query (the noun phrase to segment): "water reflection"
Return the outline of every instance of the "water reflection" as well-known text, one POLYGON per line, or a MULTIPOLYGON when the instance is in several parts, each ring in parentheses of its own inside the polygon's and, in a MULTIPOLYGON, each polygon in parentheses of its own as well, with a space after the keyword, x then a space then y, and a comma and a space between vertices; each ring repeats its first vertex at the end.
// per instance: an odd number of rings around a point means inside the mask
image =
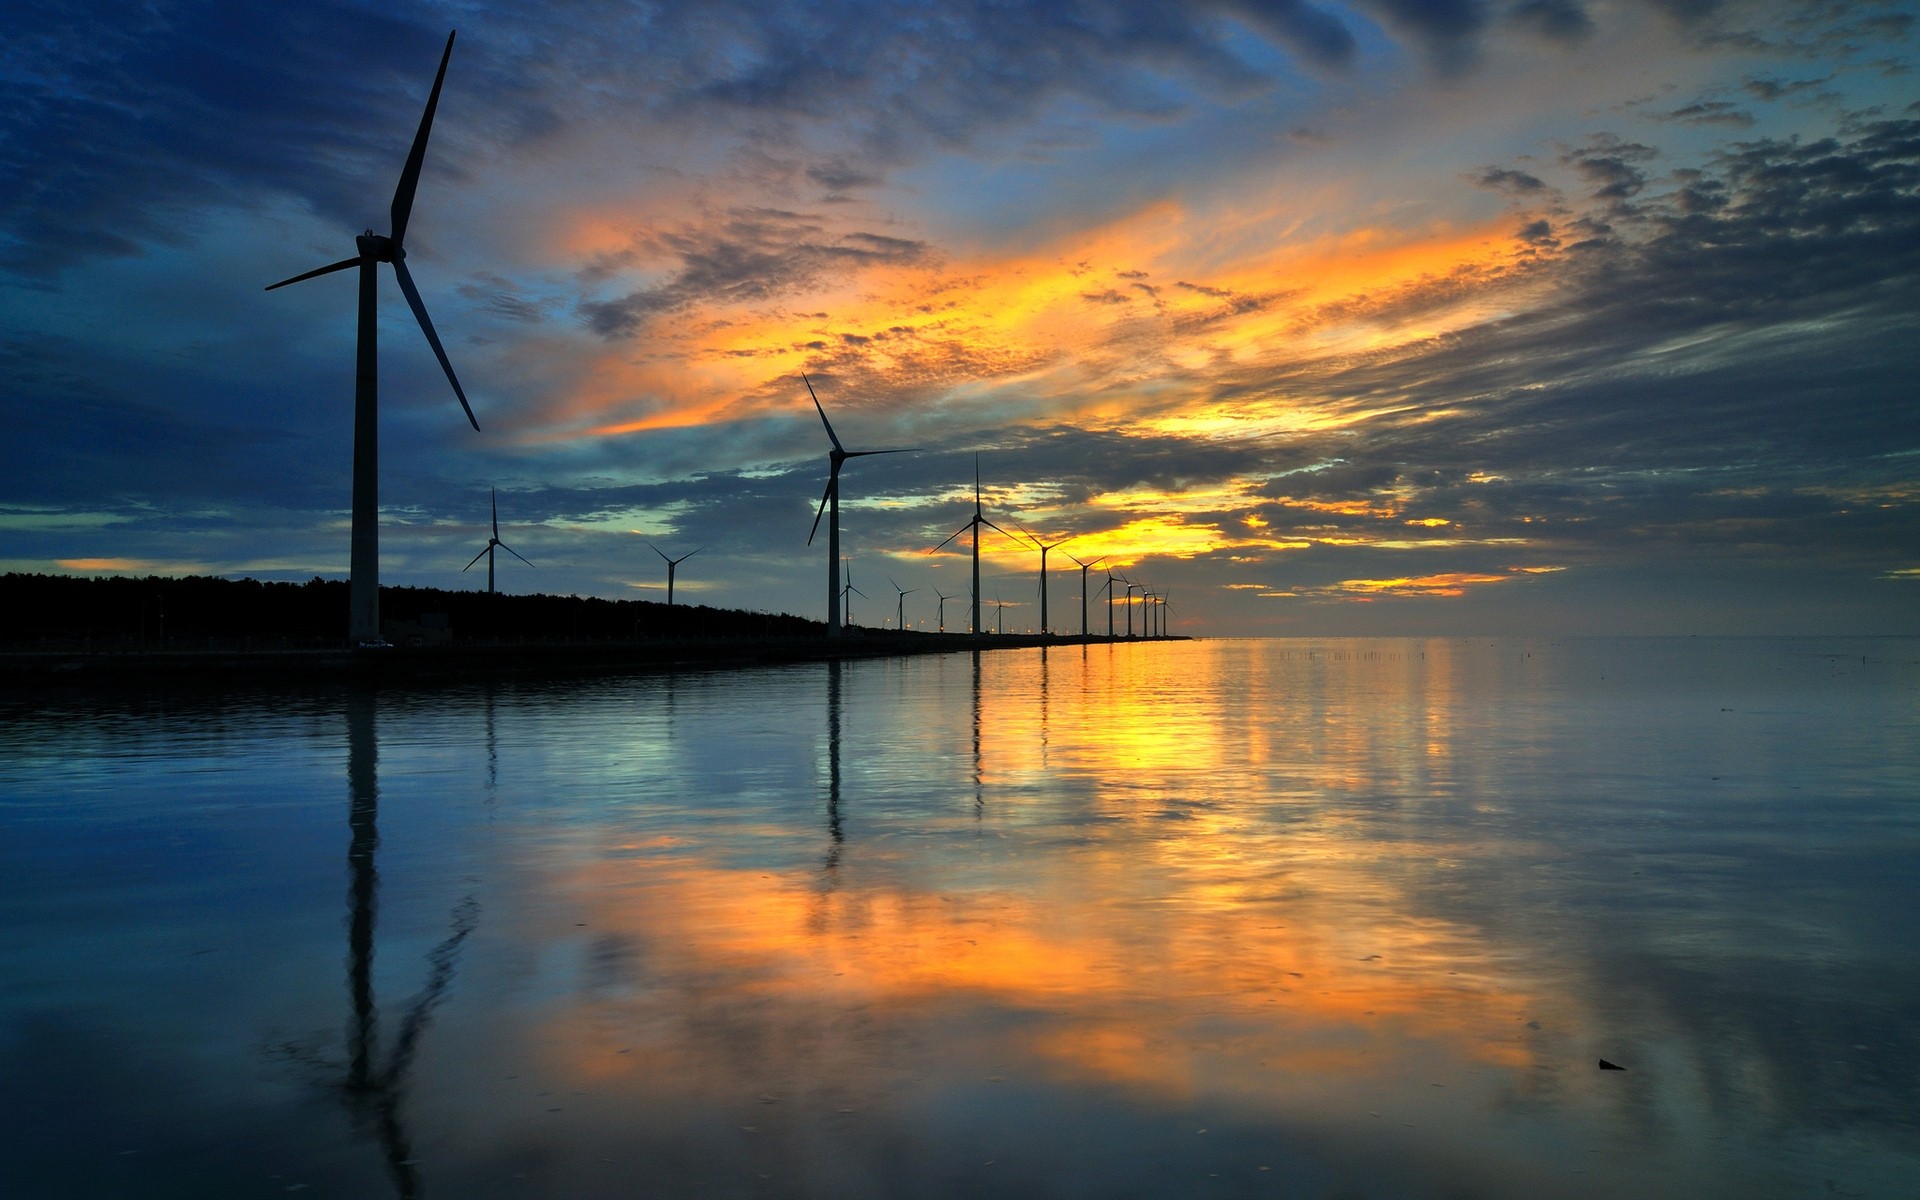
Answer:
MULTIPOLYGON (((390 1053, 381 1063, 379 1012, 374 993, 373 974, 379 883, 377 694, 368 688, 352 691, 346 699, 350 844, 349 849, 348 986, 351 1014, 347 1035, 348 1063, 343 1093, 358 1129, 372 1128, 380 1143, 395 1191, 406 1200, 423 1195, 420 1177, 402 1107, 421 1037, 452 982, 460 946, 476 929, 480 906, 470 896, 451 912, 452 932, 427 955, 429 971, 425 986, 406 1008, 390 1053)), ((485 695, 489 780, 493 772, 492 691, 485 695)))
MULTIPOLYGON (((151 1069, 188 1127, 245 1129, 245 1143, 293 1148, 226 1191, 420 1192, 454 1195, 1185 1195, 1649 1197, 1913 1194, 1920 976, 1906 933, 1920 906, 1912 855, 1920 840, 1920 668, 1807 657, 1792 647, 1428 642, 1115 645, 462 693, 133 713, 94 710, 0 724, 4 865, 4 1062, 11 1078, 48 1078, 46 1054, 110 1097, 141 1089, 75 1046, 190 1047, 151 1069), (338 993, 312 984, 339 971, 338 795, 343 767, 349 788, 347 1047, 326 1079, 378 1156, 287 1094, 249 1093, 245 1121, 218 1098, 251 1078, 260 1042, 338 1019, 338 993), (412 997, 384 1025, 375 993, 412 997), (78 1032, 48 1036, 50 1011, 78 1032)), ((205 1194, 67 1117, 41 1116, 102 1165, 82 1188, 30 1145, 21 1194, 205 1194)))

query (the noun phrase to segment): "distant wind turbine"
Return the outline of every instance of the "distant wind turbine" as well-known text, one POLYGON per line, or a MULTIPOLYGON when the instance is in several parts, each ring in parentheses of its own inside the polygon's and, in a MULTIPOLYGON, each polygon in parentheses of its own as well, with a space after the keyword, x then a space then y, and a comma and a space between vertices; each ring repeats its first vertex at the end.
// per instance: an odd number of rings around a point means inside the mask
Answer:
POLYGON ((936 590, 936 595, 939 601, 938 631, 944 633, 944 603, 957 597, 947 595, 936 590))
POLYGON ((1029 531, 1021 531, 1028 541, 1040 551, 1041 560, 1039 582, 1040 610, 1040 635, 1045 636, 1051 633, 1048 612, 1048 598, 1047 555, 1051 550, 1074 539, 1074 535, 1051 544, 1045 544, 1029 531))
POLYGON ((1079 566, 1081 574, 1081 594, 1082 626, 1081 635, 1083 639, 1089 636, 1088 617, 1088 571, 1103 559, 1099 558, 1088 561, 1079 560, 1075 555, 1066 555, 1079 566))
POLYGON ((667 563, 668 574, 667 591, 667 603, 669 607, 673 606, 675 572, 678 564, 700 552, 705 547, 699 547, 677 558, 670 557, 649 541, 648 546, 667 563))
POLYGON ((495 594, 495 571, 494 552, 496 548, 503 549, 530 567, 534 565, 498 538, 497 495, 490 487, 490 496, 492 503, 492 533, 484 549, 471 560, 463 569, 463 573, 477 563, 482 556, 488 560, 488 595, 495 594))
POLYGON ((904 618, 904 595, 911 594, 921 589, 901 589, 897 582, 888 576, 889 583, 894 586, 898 594, 897 601, 898 605, 897 624, 898 629, 904 631, 905 627, 904 618))
POLYGON ((935 553, 967 531, 972 530, 972 632, 977 635, 983 632, 981 619, 980 564, 980 527, 984 525, 1008 536, 1005 531, 984 517, 981 505, 981 488, 977 453, 975 457, 976 475, 976 503, 974 513, 970 520, 927 553, 935 553))
POLYGON ((266 291, 352 267, 359 268, 349 606, 349 642, 353 645, 380 643, 378 584, 377 265, 390 262, 404 295, 475 431, 480 428, 433 326, 405 262, 403 243, 454 38, 450 32, 438 71, 390 206, 390 234, 382 237, 368 230, 356 238, 358 255, 272 284, 266 291))
POLYGON ((834 638, 840 635, 843 623, 840 584, 835 571, 840 560, 839 539, 839 476, 846 460, 855 457, 916 451, 909 449, 889 449, 865 451, 846 451, 829 422, 808 378, 803 371, 802 377, 825 428, 832 446, 829 456, 830 474, 808 541, 810 546, 818 528, 822 514, 830 512, 828 556, 829 561, 827 635, 834 638))
POLYGON ((996 610, 996 635, 1004 634, 1003 623, 1004 608, 1008 606, 1008 602, 1002 601, 997 594, 992 602, 996 610))
POLYGON ((851 583, 850 562, 845 565, 845 583, 840 592, 841 606, 847 613, 847 623, 851 625, 850 614, 850 595, 859 595, 863 598, 868 598, 865 593, 861 591, 851 583))

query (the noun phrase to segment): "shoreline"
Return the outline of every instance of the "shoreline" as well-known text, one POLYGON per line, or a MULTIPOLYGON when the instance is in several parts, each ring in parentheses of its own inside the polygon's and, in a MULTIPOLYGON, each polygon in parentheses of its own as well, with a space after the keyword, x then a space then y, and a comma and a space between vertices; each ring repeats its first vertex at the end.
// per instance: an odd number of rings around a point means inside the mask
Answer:
POLYGON ((374 650, 253 648, 153 649, 0 649, 0 687, 176 684, 188 686, 285 682, 461 682, 495 679, 583 678, 690 670, 740 669, 791 664, 1011 649, 1140 644, 1193 640, 1185 636, 1146 638, 1066 635, 946 634, 868 632, 846 637, 696 639, 484 644, 432 647, 391 647, 374 650))

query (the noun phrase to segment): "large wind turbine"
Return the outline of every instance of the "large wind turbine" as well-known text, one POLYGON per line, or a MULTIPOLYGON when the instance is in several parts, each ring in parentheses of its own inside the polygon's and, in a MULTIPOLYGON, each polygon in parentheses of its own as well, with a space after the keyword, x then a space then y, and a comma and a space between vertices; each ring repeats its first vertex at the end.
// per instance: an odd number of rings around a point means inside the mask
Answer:
POLYGON ((349 594, 349 642, 355 646, 380 643, 378 589, 377 264, 390 262, 406 299, 476 432, 480 428, 438 337, 405 262, 403 242, 454 37, 450 32, 438 72, 390 206, 390 234, 382 237, 368 230, 356 238, 357 255, 270 285, 269 290, 352 267, 359 268, 351 544, 349 594))
POLYGON ((1043 543, 1028 531, 1025 536, 1030 543, 1040 551, 1041 559, 1039 584, 1040 604, 1040 634, 1044 637, 1051 633, 1048 615, 1048 605, 1047 556, 1050 550, 1074 539, 1074 535, 1051 544, 1043 543))
POLYGON ((1087 577, 1089 570, 1103 559, 1099 558, 1088 561, 1079 560, 1076 556, 1070 554, 1067 556, 1079 566, 1081 574, 1081 590, 1082 628, 1081 635, 1083 639, 1089 636, 1088 619, 1088 584, 1087 577))
POLYGON ((674 584, 675 574, 678 564, 700 552, 705 547, 700 547, 677 558, 672 558, 668 556, 656 546, 649 542, 647 543, 667 564, 668 572, 667 593, 667 603, 669 607, 673 606, 674 584))
POLYGON ((497 503, 497 494, 490 488, 490 495, 492 499, 492 534, 484 549, 471 560, 463 569, 463 573, 477 563, 482 556, 488 560, 488 595, 495 593, 495 575, 494 552, 495 548, 503 549, 531 567, 534 565, 499 539, 498 534, 497 503))
POLYGON ((984 632, 981 621, 980 564, 980 526, 985 525, 1007 536, 1006 531, 985 518, 982 511, 978 456, 976 453, 976 504, 974 513, 970 520, 927 553, 935 553, 971 528, 972 534, 972 587, 971 622, 972 632, 977 635, 984 632))
POLYGON ((808 546, 812 543, 823 513, 830 512, 829 528, 827 636, 836 638, 842 631, 842 612, 840 585, 837 572, 840 558, 839 543, 839 478, 844 462, 853 457, 915 451, 908 449, 889 449, 865 451, 846 451, 834 431, 804 371, 802 376, 831 442, 829 479, 808 538, 808 546))

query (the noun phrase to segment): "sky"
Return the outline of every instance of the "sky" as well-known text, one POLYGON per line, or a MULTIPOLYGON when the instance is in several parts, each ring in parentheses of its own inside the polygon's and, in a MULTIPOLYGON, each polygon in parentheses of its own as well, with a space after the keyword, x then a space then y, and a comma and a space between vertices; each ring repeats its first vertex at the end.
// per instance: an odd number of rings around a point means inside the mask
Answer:
MULTIPOLYGON (((458 30, 406 240, 409 267, 481 425, 471 429, 386 267, 380 292, 382 583, 482 588, 490 488, 500 505, 502 590, 662 600, 671 553, 677 601, 825 616, 825 530, 808 546, 830 449, 803 372, 847 449, 914 448, 849 462, 842 478, 842 540, 858 624, 908 623, 965 628, 969 536, 932 550, 972 516, 976 461, 985 516, 1050 544, 1050 624, 1078 631, 1082 559, 1165 595, 1171 632, 1226 635, 1920 634, 1920 33, 1913 4, 1755 0, 1204 0, 1194 3, 486 3, 9 3, 0 55, 0 571, 344 578, 348 554, 356 293, 351 270, 267 293, 265 285, 352 255, 358 231, 388 232, 389 204, 449 32, 458 30)), ((986 622, 1037 627, 1039 552, 990 529, 981 546, 986 622)))

